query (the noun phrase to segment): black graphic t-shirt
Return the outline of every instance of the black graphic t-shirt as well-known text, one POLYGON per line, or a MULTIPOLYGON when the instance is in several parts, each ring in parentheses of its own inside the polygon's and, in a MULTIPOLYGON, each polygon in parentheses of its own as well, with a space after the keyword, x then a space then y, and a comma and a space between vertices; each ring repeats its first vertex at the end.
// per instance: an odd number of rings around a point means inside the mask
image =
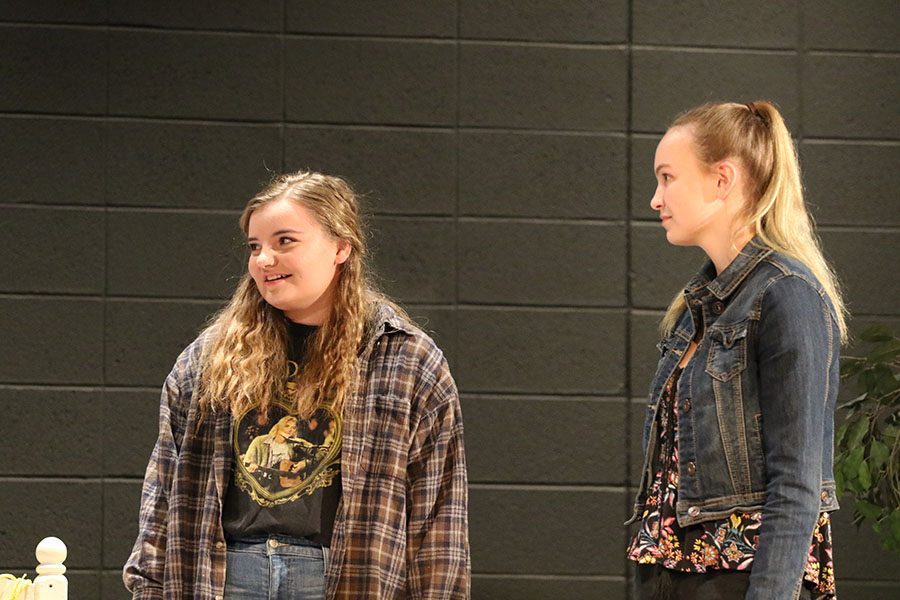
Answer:
MULTIPOLYGON (((342 419, 327 408, 320 408, 308 419, 297 418, 291 401, 283 398, 273 404, 265 416, 254 409, 234 417, 232 444, 234 457, 231 477, 224 503, 222 518, 226 538, 230 540, 246 540, 277 534, 309 539, 324 546, 329 546, 337 507, 341 492, 340 468, 342 419)), ((302 369, 306 342, 316 331, 315 327, 290 323, 291 359, 286 367, 286 390, 294 386, 298 369, 302 369)))

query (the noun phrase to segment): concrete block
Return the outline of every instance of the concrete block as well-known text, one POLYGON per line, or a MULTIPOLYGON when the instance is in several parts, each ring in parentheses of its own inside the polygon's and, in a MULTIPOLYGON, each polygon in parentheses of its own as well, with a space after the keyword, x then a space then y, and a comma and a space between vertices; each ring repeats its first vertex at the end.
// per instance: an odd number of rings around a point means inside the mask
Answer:
POLYGON ((832 532, 835 549, 835 573, 840 584, 841 580, 864 580, 871 583, 884 582, 893 582, 893 589, 900 589, 900 572, 896 567, 896 556, 882 549, 879 541, 871 526, 871 521, 864 522, 858 530, 852 523, 853 517, 853 500, 848 494, 840 498, 841 509, 832 514, 832 532))
POLYGON ((112 114, 157 117, 178 117, 235 120, 277 120, 282 118, 282 89, 280 59, 281 48, 277 36, 171 32, 114 31, 109 33, 109 109, 112 114))
POLYGON ((900 28, 900 13, 894 0, 863 0, 851 4, 837 0, 803 0, 803 36, 805 45, 812 49, 831 49, 870 50, 883 52, 900 50, 900 37, 896 34, 900 28))
POLYGON ((7 0, 0 5, 0 21, 21 22, 75 24, 101 24, 106 22, 106 5, 102 3, 88 2, 73 3, 66 0, 44 0, 40 2, 34 2, 27 0, 7 0))
POLYGON ((103 336, 103 305, 100 300, 63 298, 0 298, 0 356, 5 357, 0 363, 0 381, 7 383, 75 384, 98 384, 103 382, 103 336))
POLYGON ((490 392, 617 395, 622 393, 624 386, 624 359, 621 353, 625 337, 624 314, 616 310, 504 309, 489 309, 461 307, 458 313, 459 331, 458 347, 469 349, 458 361, 456 376, 461 389, 466 392, 490 392))
POLYGON ((885 278, 885 266, 896 264, 898 241, 898 234, 889 231, 841 230, 830 230, 822 228, 819 232, 823 247, 842 284, 846 301, 851 312, 867 314, 892 314, 900 304, 900 282, 895 278, 885 278))
POLYGON ((273 172, 280 172, 282 164, 281 134, 277 125, 224 125, 113 121, 108 124, 108 146, 106 157, 108 168, 108 186, 107 201, 108 205, 180 207, 196 207, 220 209, 242 209, 246 203, 270 178, 273 172))
POLYGON ((98 476, 102 473, 102 430, 98 425, 102 424, 103 410, 102 394, 98 391, 63 389, 37 389, 0 387, 0 414, 4 415, 3 434, 0 438, 0 453, 3 457, 0 474, 5 475, 35 476, 56 475, 65 477, 98 476))
POLYGON ((819 225, 895 226, 900 224, 897 196, 893 180, 893 171, 900 162, 900 144, 891 144, 806 141, 801 148, 801 156, 806 202, 811 208, 816 221, 819 225))
POLYGON ((706 255, 702 250, 696 247, 688 247, 674 246, 668 243, 665 232, 658 223, 633 223, 631 233, 631 295, 633 307, 638 308, 665 310, 674 297, 705 263, 706 255))
POLYGON ((128 592, 123 583, 121 569, 103 571, 100 577, 101 592, 100 596, 101 600, 131 600, 132 594, 128 592))
POLYGON ((121 567, 128 559, 138 532, 138 521, 141 496, 141 481, 109 481, 104 484, 103 497, 104 503, 103 526, 103 567, 108 568, 121 567))
MULTIPOLYGON (((629 488, 627 495, 628 502, 627 509, 629 518, 637 490, 641 482, 644 459, 644 453, 642 441, 644 423, 648 415, 648 403, 645 397, 640 398, 633 398, 629 404, 627 446, 628 484, 629 488)), ((630 527, 631 533, 629 537, 633 536, 635 525, 630 527)))
MULTIPOLYGON (((647 394, 660 357, 656 345, 660 339, 658 326, 665 311, 633 311, 630 320, 630 338, 631 342, 630 369, 631 392, 637 398, 647 394)), ((671 293, 674 298, 675 290, 671 293)))
POLYGON ((765 0, 722 0, 712 3, 705 0, 689 0, 685 2, 673 3, 660 0, 633 2, 634 41, 639 44, 702 46, 726 46, 756 48, 783 48, 794 49, 797 43, 800 17, 798 3, 788 0, 769 1, 765 0))
POLYGON ((457 10, 455 2, 422 3, 416 0, 331 0, 327 2, 308 2, 304 0, 285 0, 286 26, 288 32, 354 35, 434 37, 455 37, 457 29, 457 10))
POLYGON ((460 124, 465 126, 596 131, 622 131, 626 124, 627 57, 623 50, 599 48, 545 47, 538 46, 478 43, 464 43, 460 49, 460 124))
POLYGON ((625 244, 624 229, 619 225, 569 223, 565 224, 509 222, 501 221, 462 221, 459 226, 459 301, 475 303, 593 306, 622 306, 625 301, 625 244))
POLYGON ((106 383, 113 385, 148 386, 154 388, 160 388, 180 353, 197 335, 209 316, 221 306, 220 302, 107 300, 105 360, 106 383))
POLYGON ((839 592, 841 600, 895 600, 900 593, 900 583, 893 582, 871 581, 858 581, 843 579, 838 573, 837 580, 837 588, 839 592))
POLYGON ((104 125, 99 122, 56 118, 34 118, 2 117, 0 121, 0 139, 5 140, 0 146, 0 164, 4 165, 3 176, 0 180, 0 202, 7 203, 75 204, 104 204, 105 165, 96 159, 104 153, 104 125))
POLYGON ((227 214, 163 212, 139 212, 130 210, 109 212, 108 267, 108 289, 111 294, 124 295, 225 297, 231 292, 246 269, 245 241, 237 223, 237 215, 227 214))
POLYGON ((626 438, 624 400, 580 397, 566 398, 485 396, 467 395, 462 398, 466 430, 468 480, 473 483, 536 483, 622 485, 625 474, 624 449, 626 438))
MULTIPOLYGON (((143 477, 149 457, 157 438, 160 395, 159 391, 106 390, 102 399, 103 412, 102 427, 103 458, 102 471, 105 476, 143 477)), ((158 386, 162 387, 162 379, 158 386)))
POLYGON ((804 57, 802 91, 804 99, 803 131, 806 136, 893 139, 900 139, 900 112, 896 111, 897 91, 900 86, 900 57, 894 55, 862 56, 813 54, 804 57))
POLYGON ((625 139, 619 136, 568 134, 544 134, 471 130, 460 132, 460 157, 459 182, 460 210, 462 214, 502 216, 623 219, 626 209, 625 139))
POLYGON ((663 132, 679 113, 702 103, 713 101, 731 101, 746 102, 759 99, 769 99, 778 104, 790 130, 798 123, 799 92, 797 82, 797 60, 795 56, 778 53, 754 52, 681 50, 677 51, 640 49, 633 52, 632 123, 634 130, 641 132, 663 132))
POLYGON ((400 213, 409 214, 449 215, 454 213, 456 202, 456 142, 451 131, 410 129, 394 130, 359 128, 306 127, 288 126, 285 132, 285 163, 288 170, 310 169, 341 176, 349 180, 363 197, 367 210, 381 214, 400 213))
POLYGON ((102 507, 102 484, 98 481, 81 481, 76 479, 56 480, 27 480, 19 479, 12 482, 3 480, 0 486, 0 521, 3 525, 3 543, 0 547, 0 564, 4 565, 4 573, 9 569, 23 569, 33 570, 35 566, 34 548, 40 540, 49 535, 55 535, 66 543, 68 550, 66 565, 69 569, 95 568, 100 563, 102 507))
POLYGON ((470 490, 469 501, 470 537, 472 561, 480 574, 501 573, 517 573, 571 575, 623 575, 624 566, 622 540, 623 497, 621 492, 566 487, 562 489, 531 487, 477 486, 470 490), (615 540, 615 543, 598 543, 598 540, 615 540))
POLYGON ((283 20, 282 2, 278 0, 259 0, 249 3, 238 0, 203 0, 184 3, 177 0, 156 0, 152 3, 140 2, 114 2, 109 4, 109 23, 115 25, 130 25, 169 28, 204 29, 281 32, 283 20))
POLYGON ((380 217, 373 222, 373 252, 375 272, 383 288, 392 296, 403 302, 436 303, 448 303, 454 301, 456 272, 452 251, 455 238, 455 225, 450 219, 427 219, 380 217))
POLYGON ((104 215, 102 211, 45 208, 1 207, 0 212, 0 223, 3 223, 4 235, 0 237, 0 255, 5 257, 4 275, 0 287, 3 292, 42 292, 96 294, 102 293, 104 285, 104 215))
POLYGON ((650 202, 655 192, 657 184, 655 176, 653 172, 656 148, 662 136, 658 135, 634 135, 631 141, 631 166, 630 170, 631 184, 630 209, 632 218, 641 219, 648 219, 656 222, 659 214, 650 207, 650 202))
POLYGON ((284 57, 286 78, 285 87, 286 119, 293 122, 368 123, 386 124, 453 125, 456 119, 456 51, 454 42, 427 42, 411 41, 355 40, 327 38, 293 38, 285 41, 284 57))
POLYGON ((520 600, 558 600, 562 595, 568 600, 596 600, 625 598, 626 584, 625 579, 606 577, 587 577, 569 578, 560 576, 520 575, 482 575, 475 573, 472 578, 472 597, 482 600, 497 600, 513 598, 520 600))
POLYGON ((464 38, 566 42, 603 43, 626 42, 628 35, 628 9, 626 0, 564 0, 550 4, 536 0, 517 1, 501 0, 461 0, 459 4, 460 16, 460 35, 464 38))
POLYGON ((106 108, 106 39, 104 31, 96 30, 32 27, 4 28, 0 41, 0 54, 4 59, 0 64, 0 81, 5 82, 0 91, 0 111, 21 112, 48 112, 78 114, 102 114, 106 108))

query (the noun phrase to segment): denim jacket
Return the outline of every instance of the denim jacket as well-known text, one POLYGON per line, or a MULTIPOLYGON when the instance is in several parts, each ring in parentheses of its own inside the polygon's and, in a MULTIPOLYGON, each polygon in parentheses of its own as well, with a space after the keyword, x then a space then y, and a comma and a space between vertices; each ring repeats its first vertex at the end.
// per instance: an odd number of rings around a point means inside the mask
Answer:
POLYGON ((719 276, 709 260, 684 290, 687 307, 670 334, 658 344, 661 354, 651 388, 643 434, 644 462, 642 478, 630 523, 641 518, 657 439, 656 414, 662 392, 698 328, 703 327, 702 339, 679 379, 679 447, 677 519, 681 527, 725 517, 734 511, 762 511, 762 522, 751 574, 747 600, 798 599, 806 557, 819 512, 838 509, 832 470, 835 401, 838 392, 840 335, 834 307, 816 278, 802 263, 767 247, 755 237, 719 276))

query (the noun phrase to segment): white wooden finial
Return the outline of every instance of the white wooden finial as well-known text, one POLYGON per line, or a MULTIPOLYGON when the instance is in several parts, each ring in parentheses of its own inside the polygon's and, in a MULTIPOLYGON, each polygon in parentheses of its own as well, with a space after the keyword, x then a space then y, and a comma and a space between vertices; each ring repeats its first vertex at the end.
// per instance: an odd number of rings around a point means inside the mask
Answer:
POLYGON ((67 549, 65 544, 58 538, 50 536, 44 539, 38 544, 35 553, 39 564, 36 568, 38 575, 35 579, 33 586, 34 600, 67 600, 68 581, 64 574, 66 569, 63 563, 67 556, 67 549))

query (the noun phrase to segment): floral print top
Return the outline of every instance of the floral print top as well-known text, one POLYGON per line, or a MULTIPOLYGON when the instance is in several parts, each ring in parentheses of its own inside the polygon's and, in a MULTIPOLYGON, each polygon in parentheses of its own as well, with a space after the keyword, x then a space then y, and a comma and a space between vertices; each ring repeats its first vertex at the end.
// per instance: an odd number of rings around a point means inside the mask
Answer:
MULTIPOLYGON (((678 450, 677 446, 678 416, 676 385, 682 369, 677 367, 661 396, 657 419, 657 430, 660 436, 659 453, 654 459, 655 474, 649 490, 640 526, 627 550, 627 555, 630 560, 643 564, 661 564, 664 568, 689 573, 704 573, 709 569, 749 571, 755 554, 762 517, 761 511, 748 512, 736 511, 725 519, 704 522, 682 528, 678 525, 675 511, 678 483, 678 450)), ((813 591, 813 597, 822 600, 836 599, 829 513, 820 513, 813 535, 804 575, 805 586, 813 591)))

